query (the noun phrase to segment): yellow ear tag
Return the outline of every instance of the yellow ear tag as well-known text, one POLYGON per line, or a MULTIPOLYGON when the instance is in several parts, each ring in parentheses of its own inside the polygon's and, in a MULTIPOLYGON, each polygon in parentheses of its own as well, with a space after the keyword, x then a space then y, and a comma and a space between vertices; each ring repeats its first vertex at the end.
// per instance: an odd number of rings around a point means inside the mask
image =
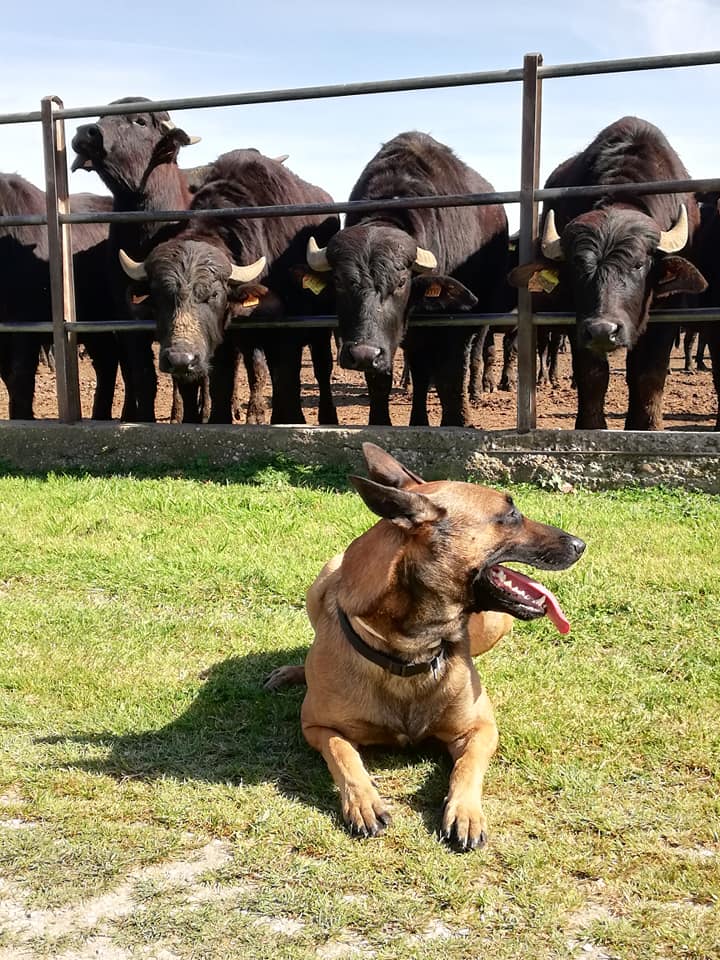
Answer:
POLYGON ((442 289, 439 283, 432 283, 427 289, 424 296, 431 298, 437 298, 441 295, 442 289))
POLYGON ((517 243, 513 242, 509 242, 508 246, 508 250, 511 252, 515 252, 517 249, 517 243))
POLYGON ((318 295, 324 290, 327 285, 325 281, 321 279, 317 274, 307 273, 303 275, 302 282, 302 289, 309 289, 313 294, 318 295))
POLYGON ((131 297, 131 301, 133 305, 138 305, 144 302, 149 296, 149 294, 141 295, 134 295, 134 293, 131 297))
POLYGON ((559 276, 557 270, 551 269, 544 269, 534 273, 531 277, 528 283, 528 289, 530 292, 543 293, 551 293, 559 283, 559 276))
POLYGON ((248 308, 254 307, 258 305, 260 301, 258 297, 253 294, 248 294, 242 302, 242 306, 248 308))

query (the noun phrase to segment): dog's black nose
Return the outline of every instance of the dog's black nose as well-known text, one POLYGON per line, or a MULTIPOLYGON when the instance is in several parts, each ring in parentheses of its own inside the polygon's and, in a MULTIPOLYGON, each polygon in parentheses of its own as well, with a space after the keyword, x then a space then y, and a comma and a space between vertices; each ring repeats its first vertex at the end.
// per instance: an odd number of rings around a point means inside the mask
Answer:
POLYGON ((586 546, 585 542, 579 538, 572 536, 568 536, 567 538, 569 545, 574 551, 576 554, 577 558, 579 558, 585 550, 586 546))

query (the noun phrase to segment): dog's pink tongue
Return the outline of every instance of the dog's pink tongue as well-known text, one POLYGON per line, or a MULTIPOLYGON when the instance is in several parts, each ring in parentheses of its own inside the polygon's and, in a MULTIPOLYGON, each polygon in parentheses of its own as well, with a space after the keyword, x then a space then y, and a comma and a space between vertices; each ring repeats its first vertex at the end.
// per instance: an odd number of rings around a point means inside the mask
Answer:
POLYGON ((503 567, 504 574, 518 586, 529 593, 543 598, 546 615, 561 634, 567 634, 570 629, 570 625, 557 599, 551 591, 542 584, 514 570, 503 567))

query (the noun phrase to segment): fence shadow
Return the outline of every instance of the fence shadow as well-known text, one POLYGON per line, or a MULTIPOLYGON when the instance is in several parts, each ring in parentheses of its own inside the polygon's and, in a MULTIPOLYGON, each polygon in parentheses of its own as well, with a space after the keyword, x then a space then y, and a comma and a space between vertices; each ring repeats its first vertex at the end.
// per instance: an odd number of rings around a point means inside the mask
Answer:
POLYGON ((269 485, 286 483, 294 486, 315 489, 341 491, 349 489, 348 475, 351 471, 342 466, 318 464, 301 464, 279 453, 268 457, 249 459, 241 463, 230 465, 215 464, 205 457, 193 458, 181 467, 176 464, 164 464, 150 465, 126 464, 110 461, 101 467, 93 466, 55 470, 21 470, 0 458, 0 478, 21 476, 42 479, 59 475, 76 478, 91 477, 125 477, 137 479, 159 479, 168 478, 194 480, 205 483, 214 483, 224 486, 231 484, 269 485))

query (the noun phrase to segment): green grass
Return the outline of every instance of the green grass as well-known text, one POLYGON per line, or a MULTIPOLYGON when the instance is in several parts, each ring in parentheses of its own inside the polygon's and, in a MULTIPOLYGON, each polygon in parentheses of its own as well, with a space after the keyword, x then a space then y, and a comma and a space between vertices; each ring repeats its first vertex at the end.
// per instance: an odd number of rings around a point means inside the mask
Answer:
POLYGON ((324 562, 370 524, 372 517, 336 474, 279 463, 222 474, 198 467, 191 478, 0 477, 0 956, 104 956, 246 957, 507 958, 715 958, 720 937, 720 743, 720 504, 716 498, 666 490, 563 494, 526 487, 511 491, 524 513, 571 530, 589 542, 583 561, 565 574, 545 574, 571 619, 572 632, 561 638, 545 620, 524 626, 478 663, 496 708, 502 746, 487 775, 485 807, 492 833, 488 850, 460 856, 440 843, 435 833, 450 767, 446 756, 430 745, 411 752, 365 751, 367 763, 394 812, 393 826, 381 840, 358 842, 346 835, 326 765, 304 743, 299 729, 300 690, 270 695, 261 682, 275 665, 300 661, 311 638, 303 607, 304 592, 324 562), (83 920, 84 902, 104 896, 91 920, 83 920))

